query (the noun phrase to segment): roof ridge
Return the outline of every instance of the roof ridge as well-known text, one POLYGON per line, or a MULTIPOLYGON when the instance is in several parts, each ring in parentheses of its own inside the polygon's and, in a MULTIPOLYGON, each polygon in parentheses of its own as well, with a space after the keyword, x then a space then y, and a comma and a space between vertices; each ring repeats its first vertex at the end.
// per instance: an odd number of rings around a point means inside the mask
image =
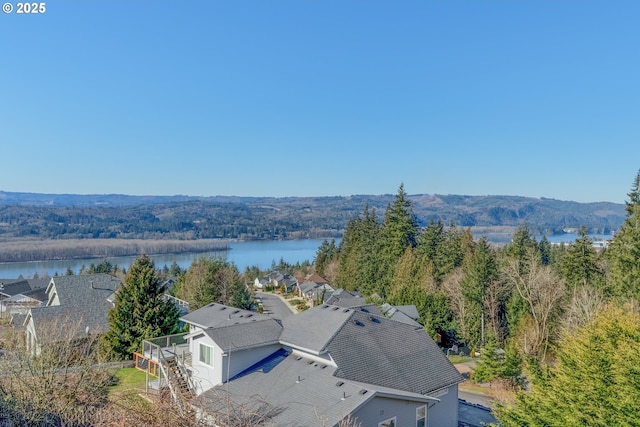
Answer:
MULTIPOLYGON (((338 307, 343 309, 344 310, 349 310, 350 312, 349 314, 340 325, 339 327, 335 329, 333 333, 325 343, 325 345, 320 349, 320 353, 324 352, 326 349, 328 347, 338 334, 345 326, 349 320, 353 317, 356 310, 352 308, 346 308, 338 306, 333 307, 338 307)), ((330 304, 326 304, 324 305, 333 306, 330 304)))

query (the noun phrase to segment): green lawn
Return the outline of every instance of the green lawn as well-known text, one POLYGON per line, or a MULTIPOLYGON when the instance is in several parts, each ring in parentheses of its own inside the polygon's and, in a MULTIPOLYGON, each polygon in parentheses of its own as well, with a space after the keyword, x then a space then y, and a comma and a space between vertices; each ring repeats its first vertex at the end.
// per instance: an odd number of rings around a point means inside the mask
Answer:
POLYGON ((450 362, 453 364, 468 362, 473 360, 475 360, 471 358, 466 356, 452 355, 450 355, 449 358, 450 362))
POLYGON ((112 395, 114 394, 131 391, 136 392, 145 391, 146 379, 146 372, 133 368, 123 368, 114 372, 116 379, 116 384, 110 387, 109 391, 112 395))

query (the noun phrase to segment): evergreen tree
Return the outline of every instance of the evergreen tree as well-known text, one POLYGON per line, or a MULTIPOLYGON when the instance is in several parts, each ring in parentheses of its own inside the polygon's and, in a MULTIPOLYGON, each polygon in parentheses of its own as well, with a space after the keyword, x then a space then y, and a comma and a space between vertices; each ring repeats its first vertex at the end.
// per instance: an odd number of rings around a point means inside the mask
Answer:
POLYGON ((380 229, 380 236, 377 243, 377 264, 378 269, 377 280, 377 291, 383 298, 387 295, 396 263, 405 251, 407 247, 415 247, 418 234, 418 227, 417 220, 413 212, 413 207, 411 203, 408 199, 403 185, 401 185, 393 203, 387 207, 382 225, 380 229))
POLYGON ((571 245, 567 249, 561 263, 560 271, 568 286, 575 294, 576 289, 581 286, 600 287, 603 283, 604 277, 598 265, 598 256, 592 241, 587 234, 586 228, 582 226, 579 233, 580 237, 571 245))
POLYGON ((465 321, 468 328, 468 334, 465 338, 469 346, 478 347, 484 344, 485 321, 487 317, 485 311, 485 293, 492 284, 498 280, 498 273, 497 262, 486 238, 484 236, 478 243, 476 249, 468 266, 461 282, 461 287, 467 310, 467 318, 465 321))
POLYGON ((632 185, 631 191, 627 194, 629 198, 629 201, 625 202, 626 206, 627 216, 632 216, 636 214, 636 209, 640 204, 640 169, 636 175, 636 176, 632 185))
POLYGON ((337 286, 348 290, 358 290, 368 295, 377 292, 377 280, 376 251, 379 228, 375 210, 371 210, 366 206, 362 216, 350 220, 347 226, 340 245, 338 273, 336 280, 337 286))
POLYGON ((175 333, 178 331, 178 324, 179 312, 174 304, 163 300, 164 291, 152 260, 144 254, 131 266, 123 284, 117 292, 115 306, 109 313, 110 328, 103 338, 103 347, 108 357, 115 359, 126 360, 130 359, 134 352, 141 350, 142 340, 175 333))
POLYGON ((461 232, 452 224, 447 231, 440 220, 435 223, 432 219, 425 229, 419 234, 416 247, 424 263, 430 264, 433 278, 436 283, 440 284, 446 275, 450 273, 456 267, 461 265, 464 255, 462 248, 462 241, 464 232, 461 232))
POLYGON ((325 269, 337 256, 337 248, 335 243, 335 239, 332 239, 330 243, 326 238, 319 247, 316 252, 316 256, 314 260, 315 269, 316 273, 323 277, 325 276, 325 269))
POLYGON ((495 414, 504 427, 539 426, 577 427, 586 426, 637 426, 640 412, 640 351, 640 315, 630 307, 619 307, 611 305, 598 314, 594 321, 571 335, 566 335, 557 352, 557 363, 540 380, 533 383, 530 391, 518 393, 515 404, 499 407, 495 414))
POLYGON ((538 245, 538 249, 540 253, 542 265, 549 265, 551 262, 552 254, 552 250, 551 245, 546 236, 543 236, 540 241, 538 245))
POLYGON ((482 348, 479 360, 477 366, 472 375, 472 380, 479 382, 488 382, 501 376, 504 356, 499 353, 497 344, 494 337, 489 337, 486 342, 486 345, 482 348))
POLYGON ((610 263, 610 274, 611 280, 607 290, 608 296, 624 299, 629 298, 640 298, 640 182, 640 172, 638 172, 631 191, 628 195, 630 200, 626 204, 627 215, 625 221, 616 235, 607 252, 610 263))

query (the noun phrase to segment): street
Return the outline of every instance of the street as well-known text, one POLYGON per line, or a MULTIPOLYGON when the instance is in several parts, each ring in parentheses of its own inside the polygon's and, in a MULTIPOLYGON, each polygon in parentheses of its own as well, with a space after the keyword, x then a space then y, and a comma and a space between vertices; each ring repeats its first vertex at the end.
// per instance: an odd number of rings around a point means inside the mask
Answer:
POLYGON ((285 318, 294 314, 294 313, 288 304, 281 300, 279 296, 269 293, 260 292, 256 292, 256 297, 262 302, 263 308, 263 313, 268 315, 276 319, 281 320, 285 318))

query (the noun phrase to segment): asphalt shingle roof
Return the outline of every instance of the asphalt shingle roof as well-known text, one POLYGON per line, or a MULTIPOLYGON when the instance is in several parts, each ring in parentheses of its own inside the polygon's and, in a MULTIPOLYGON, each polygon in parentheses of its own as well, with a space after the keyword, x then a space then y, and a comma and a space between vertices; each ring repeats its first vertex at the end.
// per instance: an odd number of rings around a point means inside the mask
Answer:
POLYGON ((336 376, 350 380, 421 394, 426 394, 463 381, 462 377, 431 338, 426 333, 422 327, 416 327, 382 317, 370 315, 356 310, 348 320, 327 345, 327 350, 337 365, 336 376))
POLYGON ((302 348, 319 354, 324 351, 327 344, 333 336, 351 316, 353 309, 347 309, 336 306, 321 305, 293 316, 288 317, 283 320, 283 331, 279 340, 284 344, 302 348))
POLYGON ((215 343, 225 351, 240 350, 257 346, 278 343, 280 335, 283 327, 274 319, 267 319, 265 320, 255 321, 240 324, 232 323, 226 326, 221 326, 204 330, 205 334, 212 338, 215 343))
MULTIPOLYGON (((223 397, 230 397, 234 404, 257 412, 266 410, 262 404, 268 403, 268 408, 272 410, 274 425, 295 427, 334 425, 366 401, 379 393, 420 401, 434 399, 426 395, 463 381, 462 377, 422 327, 398 322, 382 316, 375 305, 347 309, 324 304, 283 320, 279 341, 290 354, 282 350, 246 370, 223 385, 218 386, 200 395, 202 405, 214 410, 222 410, 223 397), (309 352, 324 355, 333 362, 323 362, 304 354, 309 352)), ((241 323, 225 326, 221 324, 205 331, 215 342, 226 350, 276 342, 279 324, 273 320, 241 323)))
POLYGON ((207 408, 219 411, 224 415, 227 392, 236 406, 243 406, 248 410, 265 412, 265 408, 259 406, 261 402, 267 402, 274 415, 268 422, 281 427, 333 426, 359 406, 373 396, 373 392, 360 393, 363 387, 342 381, 333 376, 334 367, 311 360, 293 353, 287 356, 267 373, 257 370, 228 383, 214 388, 202 394, 200 399, 207 408))
POLYGON ((121 283, 118 278, 105 274, 60 276, 51 279, 55 287, 60 302, 59 306, 48 306, 32 308, 30 312, 37 330, 53 324, 61 324, 77 326, 84 334, 87 330, 91 333, 104 333, 109 329, 108 313, 112 305, 106 299, 118 289, 121 283))
POLYGON ((269 316, 247 310, 239 309, 221 304, 211 303, 182 317, 181 321, 195 325, 204 329, 213 327, 226 326, 231 320, 236 324, 252 322, 258 320, 266 320, 271 318, 269 316))

